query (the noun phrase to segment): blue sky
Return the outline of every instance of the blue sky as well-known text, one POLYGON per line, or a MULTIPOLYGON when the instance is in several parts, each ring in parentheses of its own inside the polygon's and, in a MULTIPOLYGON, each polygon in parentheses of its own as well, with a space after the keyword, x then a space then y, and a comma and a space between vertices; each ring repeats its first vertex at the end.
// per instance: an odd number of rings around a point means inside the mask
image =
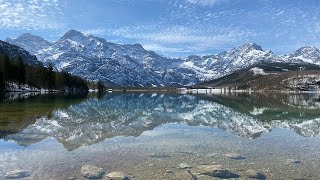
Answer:
POLYGON ((153 50, 166 56, 185 56, 193 54, 211 54, 221 52, 242 44, 250 42, 259 43, 265 50, 271 50, 277 54, 290 52, 302 46, 309 45, 320 47, 320 0, 315 0, 0 0, 0 40, 9 37, 14 37, 26 32, 41 36, 51 41, 56 40, 70 29, 74 29, 104 38, 111 42, 128 44, 139 43, 149 50, 153 50))

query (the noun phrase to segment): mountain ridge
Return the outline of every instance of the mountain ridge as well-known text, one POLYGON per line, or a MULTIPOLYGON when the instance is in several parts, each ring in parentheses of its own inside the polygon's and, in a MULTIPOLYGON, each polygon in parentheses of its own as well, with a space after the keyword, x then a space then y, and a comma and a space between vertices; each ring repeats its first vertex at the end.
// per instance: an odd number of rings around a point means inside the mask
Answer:
MULTIPOLYGON (((185 58, 172 58, 162 56, 152 51, 145 50, 141 44, 118 44, 110 42, 102 38, 97 37, 74 30, 70 30, 64 34, 61 38, 47 46, 35 45, 36 48, 31 50, 44 65, 52 64, 55 69, 59 71, 66 71, 91 81, 102 81, 108 85, 129 86, 138 86, 142 87, 151 86, 188 86, 200 83, 206 81, 219 78, 239 70, 260 62, 310 63, 320 65, 320 49, 310 46, 303 47, 291 53, 282 55, 276 55, 270 50, 266 51, 259 45, 255 43, 247 43, 222 53, 202 56, 192 55, 185 58), (39 47, 45 47, 41 49, 36 49, 39 47)), ((29 44, 26 39, 20 38, 21 42, 16 37, 15 45, 20 45, 29 44)), ((35 39, 40 39, 29 35, 31 43, 35 39)))
POLYGON ((25 63, 29 65, 33 65, 42 66, 43 64, 39 61, 38 60, 36 56, 31 54, 27 51, 19 46, 13 45, 4 41, 1 41, 0 39, 0 54, 4 54, 8 55, 10 59, 18 59, 20 56, 24 62, 25 63))
POLYGON ((308 63, 300 64, 302 63, 292 63, 274 62, 270 63, 262 62, 236 71, 230 74, 217 79, 212 80, 201 83, 194 86, 199 88, 208 87, 218 88, 237 89, 243 90, 243 89, 275 91, 283 90, 292 91, 319 91, 320 87, 320 66, 314 64, 308 63))

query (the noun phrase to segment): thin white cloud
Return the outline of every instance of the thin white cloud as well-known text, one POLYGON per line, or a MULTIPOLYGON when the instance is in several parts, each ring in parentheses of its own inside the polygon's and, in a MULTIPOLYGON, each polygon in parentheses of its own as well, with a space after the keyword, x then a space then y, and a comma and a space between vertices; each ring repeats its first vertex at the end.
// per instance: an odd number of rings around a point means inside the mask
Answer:
POLYGON ((59 22, 55 21, 62 14, 61 5, 58 0, 0 0, 0 27, 4 29, 13 29, 17 28, 22 29, 55 29, 60 27, 59 22))
POLYGON ((186 0, 187 2, 198 5, 207 6, 211 6, 223 3, 229 2, 229 0, 186 0))
POLYGON ((163 53, 167 55, 171 53, 194 52, 200 52, 213 50, 218 48, 225 47, 230 44, 238 44, 238 42, 242 42, 245 38, 254 36, 258 35, 255 32, 247 31, 232 27, 226 27, 220 26, 208 28, 203 27, 199 26, 177 26, 173 25, 164 27, 159 25, 151 25, 147 26, 126 27, 117 29, 106 32, 107 34, 138 42, 144 45, 147 49, 163 53))
POLYGON ((106 31, 106 29, 101 27, 97 27, 99 28, 91 29, 81 30, 81 32, 88 34, 97 36, 102 35, 104 35, 106 31))
POLYGON ((188 50, 185 48, 170 47, 160 44, 143 44, 143 47, 147 50, 156 51, 162 53, 160 54, 176 53, 188 53, 193 52, 192 50, 188 50))

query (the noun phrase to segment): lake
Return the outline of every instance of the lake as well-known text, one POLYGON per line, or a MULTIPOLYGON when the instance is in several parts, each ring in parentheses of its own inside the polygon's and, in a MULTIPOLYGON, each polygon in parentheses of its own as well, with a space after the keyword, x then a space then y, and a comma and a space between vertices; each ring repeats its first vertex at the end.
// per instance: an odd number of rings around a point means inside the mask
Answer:
POLYGON ((92 165, 98 167, 106 174, 110 172, 121 172, 131 179, 209 179, 232 178, 248 179, 252 177, 259 179, 320 179, 320 94, 243 93, 198 95, 167 93, 140 93, 111 93, 103 95, 92 94, 84 95, 70 95, 56 94, 44 95, 30 94, 26 95, 18 94, 1 94, 0 107, 0 179, 6 179, 5 174, 11 171, 24 170, 28 172, 24 179, 83 179, 81 171, 83 165, 92 165))

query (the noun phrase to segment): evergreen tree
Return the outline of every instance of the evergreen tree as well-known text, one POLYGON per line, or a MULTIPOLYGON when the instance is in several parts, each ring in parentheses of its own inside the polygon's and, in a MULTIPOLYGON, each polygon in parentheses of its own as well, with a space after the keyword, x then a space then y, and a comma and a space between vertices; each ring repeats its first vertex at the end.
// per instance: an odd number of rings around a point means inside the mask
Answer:
POLYGON ((4 81, 2 69, 0 67, 0 91, 6 90, 5 89, 5 81, 4 81))
POLYGON ((97 86, 98 92, 104 92, 105 90, 105 85, 100 81, 98 81, 97 86))
POLYGON ((63 85, 65 91, 72 91, 71 84, 71 82, 70 77, 68 73, 63 71, 62 73, 63 85))
POLYGON ((17 74, 19 89, 21 88, 21 84, 25 84, 26 82, 26 68, 24 63, 21 57, 18 58, 17 70, 17 74))
POLYGON ((3 78, 5 83, 7 83, 9 80, 11 67, 10 60, 9 56, 5 55, 4 56, 1 66, 2 68, 3 78))
MULTIPOLYGON (((21 84, 27 84, 33 87, 40 88, 45 88, 51 90, 58 89, 71 92, 76 91, 83 92, 88 91, 88 82, 87 82, 79 77, 70 74, 66 72, 54 72, 52 65, 49 65, 48 68, 41 66, 35 66, 24 64, 24 63, 21 57, 16 60, 11 60, 8 56, 0 54, 0 91, 5 90, 6 84, 9 82, 18 83, 20 89, 21 84)), ((104 88, 102 82, 100 85, 104 91, 104 88)))
POLYGON ((0 55, 0 91, 3 91, 5 88, 5 83, 3 70, 3 66, 4 56, 2 55, 0 55))
POLYGON ((54 89, 55 87, 55 77, 52 65, 50 63, 47 69, 47 78, 48 88, 50 91, 54 89))

